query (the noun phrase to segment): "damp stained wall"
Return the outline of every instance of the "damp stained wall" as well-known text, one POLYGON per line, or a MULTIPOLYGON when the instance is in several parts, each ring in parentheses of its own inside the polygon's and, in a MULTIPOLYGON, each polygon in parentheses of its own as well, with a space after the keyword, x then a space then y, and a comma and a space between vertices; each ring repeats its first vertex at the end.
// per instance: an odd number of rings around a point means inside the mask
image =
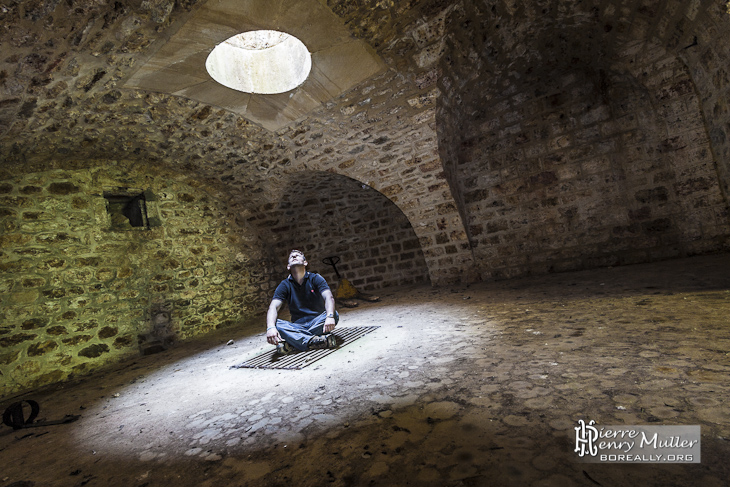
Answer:
POLYGON ((83 375, 121 359, 158 352, 180 341, 223 326, 232 326, 258 313, 269 297, 271 286, 270 266, 261 253, 262 246, 253 232, 238 222, 223 200, 194 180, 115 161, 105 161, 89 169, 54 170, 24 174, 0 181, 1 275, 0 373, 2 377, 1 395, 83 375), (147 227, 133 227, 124 215, 111 211, 107 195, 142 194, 146 196, 147 227))

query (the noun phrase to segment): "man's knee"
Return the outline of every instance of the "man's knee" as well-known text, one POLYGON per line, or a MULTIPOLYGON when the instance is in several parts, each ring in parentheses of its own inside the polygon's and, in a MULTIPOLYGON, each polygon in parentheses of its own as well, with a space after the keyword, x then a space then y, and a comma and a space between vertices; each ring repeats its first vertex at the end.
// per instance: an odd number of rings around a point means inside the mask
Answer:
POLYGON ((293 325, 292 323, 285 320, 279 319, 277 319, 276 323, 275 327, 276 325, 277 330, 286 329, 292 329, 293 325))

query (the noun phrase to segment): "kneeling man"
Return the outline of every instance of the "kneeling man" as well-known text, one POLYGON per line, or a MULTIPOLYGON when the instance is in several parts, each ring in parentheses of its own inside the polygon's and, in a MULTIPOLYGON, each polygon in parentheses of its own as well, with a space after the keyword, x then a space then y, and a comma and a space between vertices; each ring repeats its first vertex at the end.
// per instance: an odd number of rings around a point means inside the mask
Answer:
POLYGON ((293 348, 300 351, 329 348, 334 348, 336 344, 335 337, 330 334, 340 319, 335 309, 335 300, 326 280, 319 274, 306 271, 307 262, 303 253, 293 249, 289 255, 287 268, 291 274, 277 286, 267 313, 267 341, 276 346, 279 353, 288 353, 293 348), (288 304, 292 322, 278 319, 278 313, 284 301, 288 304))

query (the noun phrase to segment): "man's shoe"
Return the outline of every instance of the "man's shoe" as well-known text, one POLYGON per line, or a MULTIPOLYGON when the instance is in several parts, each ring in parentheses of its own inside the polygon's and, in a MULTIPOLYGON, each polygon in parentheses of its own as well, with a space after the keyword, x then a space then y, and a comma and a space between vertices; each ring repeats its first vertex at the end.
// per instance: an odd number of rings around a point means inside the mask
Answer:
POLYGON ((324 349, 328 348, 327 340, 325 336, 314 336, 309 340, 308 345, 308 350, 315 350, 324 349))
POLYGON ((279 342, 276 346, 276 353, 279 355, 286 355, 290 353, 294 350, 292 346, 285 341, 281 341, 283 342, 279 342))
POLYGON ((308 344, 308 349, 313 350, 333 348, 336 346, 336 341, 334 336, 330 334, 322 336, 315 336, 311 338, 308 344))

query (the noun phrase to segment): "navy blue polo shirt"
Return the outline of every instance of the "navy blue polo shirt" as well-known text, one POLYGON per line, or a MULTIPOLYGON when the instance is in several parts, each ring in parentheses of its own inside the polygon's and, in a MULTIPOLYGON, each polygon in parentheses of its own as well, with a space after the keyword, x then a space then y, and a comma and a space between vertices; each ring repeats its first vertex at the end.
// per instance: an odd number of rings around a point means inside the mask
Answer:
POLYGON ((326 310, 323 296, 323 292, 330 289, 326 281, 321 275, 314 273, 306 272, 302 283, 300 286, 291 275, 277 286, 273 298, 280 300, 288 304, 291 316, 292 322, 297 322, 303 319, 312 319, 326 310))

